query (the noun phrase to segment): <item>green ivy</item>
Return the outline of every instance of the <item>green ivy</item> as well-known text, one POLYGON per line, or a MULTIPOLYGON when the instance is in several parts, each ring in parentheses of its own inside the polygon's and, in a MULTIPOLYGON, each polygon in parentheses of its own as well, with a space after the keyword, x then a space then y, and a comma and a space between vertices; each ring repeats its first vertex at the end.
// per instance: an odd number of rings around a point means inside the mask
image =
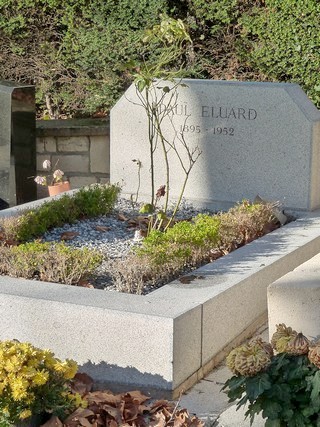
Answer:
POLYGON ((201 78, 233 78, 284 81, 299 83, 316 105, 320 107, 319 56, 320 35, 318 29, 320 6, 318 0, 154 0, 55 0, 0 0, 0 79, 19 81, 36 85, 37 90, 36 97, 38 110, 42 112, 42 117, 89 116, 98 111, 108 112, 133 80, 131 64, 148 63, 153 67, 160 61, 165 48, 153 42, 144 44, 146 30, 160 24, 162 14, 183 21, 193 42, 184 59, 168 65, 168 71, 181 69, 181 76, 201 78))
POLYGON ((237 5, 238 1, 236 0, 191 0, 189 3, 190 12, 195 16, 202 25, 206 24, 210 29, 211 33, 213 34, 222 29, 224 26, 229 24, 234 21, 238 13, 237 5))
POLYGON ((2 53, 5 54, 0 64, 0 78, 19 79, 37 84, 37 102, 45 109, 45 96, 52 106, 53 114, 92 114, 98 109, 109 109, 131 81, 128 73, 123 72, 123 64, 131 58, 137 58, 141 52, 142 40, 145 29, 159 22, 159 14, 167 11, 166 0, 122 0, 112 1, 95 0, 89 1, 79 0, 0 0, 0 35, 2 42, 2 53))
POLYGON ((242 30, 242 42, 239 46, 239 52, 243 61, 249 62, 252 67, 256 67, 270 79, 280 81, 295 82, 301 85, 318 107, 320 106, 320 80, 319 76, 320 62, 319 48, 320 44, 319 22, 320 18, 320 3, 316 0, 266 0, 263 6, 254 8, 242 16, 241 20, 242 30))

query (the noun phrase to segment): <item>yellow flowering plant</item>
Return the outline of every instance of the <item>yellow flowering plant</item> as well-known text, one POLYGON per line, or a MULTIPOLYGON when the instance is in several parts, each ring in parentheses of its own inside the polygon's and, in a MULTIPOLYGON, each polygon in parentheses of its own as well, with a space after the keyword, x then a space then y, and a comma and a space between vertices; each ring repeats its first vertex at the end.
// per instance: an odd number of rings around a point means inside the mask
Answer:
POLYGON ((18 341, 14 340, 12 341, 0 341, 0 427, 8 427, 13 425, 34 415, 46 413, 56 415, 62 419, 79 405, 79 396, 71 393, 69 386, 69 382, 75 375, 78 368, 76 362, 71 360, 60 361, 50 350, 42 350, 33 346, 29 343, 21 343, 18 341))

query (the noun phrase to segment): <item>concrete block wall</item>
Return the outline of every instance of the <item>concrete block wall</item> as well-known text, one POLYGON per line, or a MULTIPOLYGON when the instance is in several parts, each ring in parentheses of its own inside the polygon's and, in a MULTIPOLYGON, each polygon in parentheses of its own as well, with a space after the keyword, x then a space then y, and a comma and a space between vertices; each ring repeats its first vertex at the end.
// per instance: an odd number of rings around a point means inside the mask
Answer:
MULTIPOLYGON (((36 127, 37 147, 37 174, 45 174, 42 165, 44 160, 49 159, 54 166, 58 160, 58 168, 64 171, 65 175, 69 179, 72 189, 80 188, 86 185, 97 183, 104 183, 109 182, 110 174, 110 140, 109 119, 73 119, 71 120, 47 120, 37 121, 36 127)), ((38 186, 38 198, 46 197, 48 195, 47 191, 47 187, 38 186)))

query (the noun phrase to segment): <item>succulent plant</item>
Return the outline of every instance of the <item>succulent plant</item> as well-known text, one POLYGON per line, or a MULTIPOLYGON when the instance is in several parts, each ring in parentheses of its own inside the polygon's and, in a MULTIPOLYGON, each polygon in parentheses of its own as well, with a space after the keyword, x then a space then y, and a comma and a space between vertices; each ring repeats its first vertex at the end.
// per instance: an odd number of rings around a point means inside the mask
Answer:
POLYGON ((253 376, 264 369, 270 364, 271 358, 269 354, 261 344, 262 343, 252 342, 239 347, 231 351, 227 358, 226 362, 228 367, 231 371, 237 375, 249 376, 253 376))
POLYGON ((310 343, 309 348, 308 358, 310 361, 312 363, 318 368, 320 369, 320 340, 310 343))
POLYGON ((222 390, 226 390, 230 402, 237 402, 237 409, 245 405, 246 409, 245 416, 250 416, 250 426, 259 412, 266 421, 265 426, 320 426, 320 340, 311 343, 302 333, 298 333, 291 328, 282 323, 277 325, 277 329, 272 338, 272 346, 276 349, 277 353, 273 355, 271 346, 260 338, 256 338, 232 351, 227 358, 227 365, 235 375, 227 380, 222 390))
POLYGON ((263 341, 261 337, 259 337, 252 339, 250 342, 250 344, 256 344, 261 346, 268 354, 270 358, 274 355, 273 349, 271 344, 264 341, 263 341))
POLYGON ((309 341, 302 333, 299 333, 289 341, 287 347, 287 352, 294 355, 298 355, 307 354, 309 350, 309 346, 310 342, 309 341))
POLYGON ((276 331, 273 335, 271 340, 271 344, 274 349, 279 353, 287 352, 288 348, 288 344, 291 340, 291 339, 296 337, 297 336, 297 332, 292 329, 291 327, 287 327, 286 325, 282 323, 283 324, 276 325, 276 331))
POLYGON ((228 355, 226 359, 226 363, 227 367, 231 370, 232 373, 237 374, 237 372, 235 368, 235 360, 239 351, 239 348, 235 348, 237 349, 233 349, 228 355))

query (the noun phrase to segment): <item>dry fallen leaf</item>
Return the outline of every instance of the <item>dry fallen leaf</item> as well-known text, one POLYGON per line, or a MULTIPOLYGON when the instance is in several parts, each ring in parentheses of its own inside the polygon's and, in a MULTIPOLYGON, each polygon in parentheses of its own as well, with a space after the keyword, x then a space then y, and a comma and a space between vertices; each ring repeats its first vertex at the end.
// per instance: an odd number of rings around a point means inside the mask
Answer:
POLYGON ((67 231, 63 233, 60 236, 60 240, 67 241, 67 240, 71 240, 75 237, 79 235, 79 232, 67 231))
POLYGON ((181 283, 186 284, 190 284, 193 280, 198 279, 204 279, 204 276, 200 276, 200 275, 198 276, 190 274, 190 275, 183 276, 178 279, 181 283))
POLYGON ((90 404, 92 402, 96 403, 100 403, 109 404, 113 406, 118 404, 122 401, 121 396, 122 395, 115 395, 111 393, 113 392, 107 391, 95 391, 90 393, 86 397, 86 398, 90 404))
POLYGON ((65 424, 71 423, 80 419, 95 415, 93 411, 87 408, 77 408, 73 413, 69 415, 65 421, 65 424))
POLYGON ((94 227, 96 231, 104 232, 109 231, 110 231, 111 228, 106 226, 101 226, 97 225, 94 227))
POLYGON ((122 419, 122 413, 120 409, 112 406, 110 405, 105 404, 100 407, 111 416, 116 421, 121 423, 122 419))
POLYGON ((176 427, 183 427, 185 425, 186 419, 186 415, 185 411, 180 411, 175 414, 174 422, 173 426, 176 427))
POLYGON ((107 390, 90 392, 93 381, 86 373, 77 373, 71 384, 71 389, 73 393, 80 393, 82 398, 86 400, 88 404, 87 408, 79 408, 69 415, 63 424, 57 417, 53 417, 42 427, 152 427, 203 427, 204 423, 194 416, 190 416, 186 409, 177 410, 177 405, 167 400, 158 400, 148 403, 150 397, 137 390, 126 392, 128 393, 115 394, 107 390))
POLYGON ((71 382, 71 388, 73 393, 78 393, 82 396, 83 396, 92 390, 93 383, 93 379, 88 375, 85 373, 78 372, 75 376, 71 382))
POLYGON ((139 405, 140 405, 150 399, 150 396, 147 396, 142 393, 138 390, 134 390, 126 393, 122 395, 124 400, 130 402, 132 401, 134 404, 139 405))
POLYGON ((168 401, 169 400, 158 400, 154 402, 153 402, 150 407, 150 413, 154 413, 163 408, 169 405, 170 405, 168 401))
POLYGON ((85 418, 79 418, 79 422, 81 426, 86 427, 92 427, 92 423, 91 423, 85 418))
POLYGON ((117 219, 121 221, 126 221, 130 218, 128 218, 123 214, 119 213, 117 216, 117 219))
POLYGON ((77 283, 77 286, 79 286, 87 288, 94 288, 94 287, 90 282, 89 280, 85 278, 81 278, 77 283))
POLYGON ((149 423, 150 427, 166 427, 166 424, 167 426, 165 415, 164 417, 163 413, 159 412, 160 413, 155 414, 152 421, 149 423))
POLYGON ((4 245, 7 246, 18 246, 19 244, 20 243, 16 240, 12 240, 8 239, 4 241, 4 245))

